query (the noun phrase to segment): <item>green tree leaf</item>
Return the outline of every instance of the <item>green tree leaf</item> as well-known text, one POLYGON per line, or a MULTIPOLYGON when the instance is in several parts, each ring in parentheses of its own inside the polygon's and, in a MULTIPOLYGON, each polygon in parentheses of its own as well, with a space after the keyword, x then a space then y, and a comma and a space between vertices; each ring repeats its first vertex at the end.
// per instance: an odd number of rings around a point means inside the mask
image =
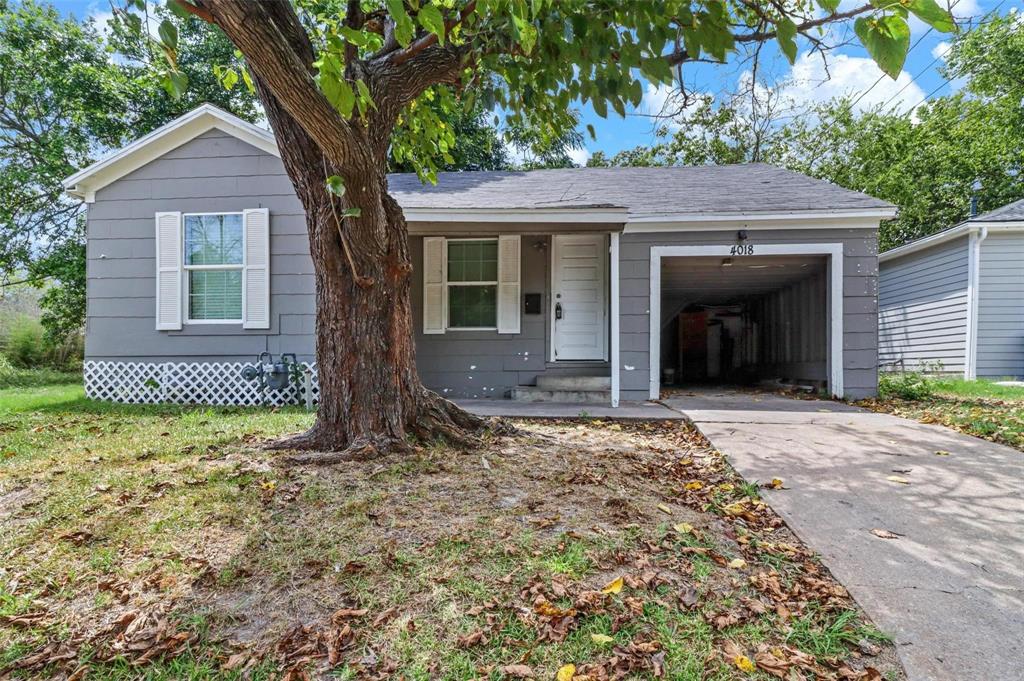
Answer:
POLYGON ((909 11, 923 21, 927 23, 935 29, 942 32, 953 32, 957 30, 957 26, 950 12, 940 7, 935 0, 909 0, 905 5, 909 11))
POLYGON ((782 17, 775 24, 777 39, 780 48, 792 65, 795 62, 798 49, 795 40, 797 33, 796 25, 793 21, 786 17, 782 17))
POLYGON ((910 31, 906 20, 896 15, 887 15, 876 18, 859 17, 855 23, 855 31, 870 55, 883 71, 895 80, 901 72, 909 48, 910 38, 910 31))
POLYGON ((178 29, 170 20, 166 19, 160 23, 158 30, 158 34, 163 45, 170 50, 176 50, 178 45, 178 29))
POLYGON ((445 26, 443 17, 441 11, 436 5, 430 4, 424 4, 420 8, 417 14, 417 20, 422 27, 429 32, 437 36, 439 44, 443 45, 445 41, 445 26))
POLYGON ((412 41, 415 31, 413 22, 405 8, 403 0, 386 0, 388 12, 395 22, 395 28, 394 32, 395 38, 402 47, 407 47, 412 41))
POLYGON ((329 192, 339 197, 344 197, 346 189, 343 179, 337 175, 331 175, 326 180, 326 186, 329 192))

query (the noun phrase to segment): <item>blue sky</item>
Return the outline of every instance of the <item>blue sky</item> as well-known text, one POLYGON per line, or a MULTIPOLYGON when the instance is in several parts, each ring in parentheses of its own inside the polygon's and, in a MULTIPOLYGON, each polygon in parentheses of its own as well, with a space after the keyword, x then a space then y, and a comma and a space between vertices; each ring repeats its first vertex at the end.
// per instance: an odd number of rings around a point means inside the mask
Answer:
MULTIPOLYGON (((920 21, 912 20, 912 48, 899 80, 893 81, 881 73, 858 44, 841 47, 829 53, 827 77, 820 57, 807 52, 807 45, 803 45, 795 65, 790 66, 771 44, 762 55, 760 73, 766 75, 770 84, 787 83, 786 94, 797 105, 822 101, 844 94, 867 92, 861 100, 861 107, 882 104, 907 111, 929 96, 942 96, 956 88, 956 83, 947 83, 938 71, 942 64, 941 54, 949 37, 930 30, 920 21)), ((623 149, 654 142, 654 130, 666 121, 652 118, 650 114, 660 113, 670 93, 648 86, 644 102, 624 119, 611 112, 608 119, 598 117, 589 105, 581 107, 582 125, 592 124, 597 134, 597 140, 586 139, 586 149, 575 154, 577 161, 583 162, 590 153, 599 150, 612 154, 623 149)), ((691 89, 714 94, 734 90, 746 67, 733 63, 725 66, 697 65, 684 69, 684 78, 691 89)), ((965 25, 994 10, 1002 14, 1012 10, 1024 11, 1024 0, 948 0, 957 19, 965 25)), ((95 0, 58 0, 54 3, 60 11, 82 17, 109 14, 109 2, 95 0)), ((830 34, 836 43, 852 39, 852 24, 845 24, 830 34)), ((855 6, 860 1, 844 0, 840 9, 855 6)))

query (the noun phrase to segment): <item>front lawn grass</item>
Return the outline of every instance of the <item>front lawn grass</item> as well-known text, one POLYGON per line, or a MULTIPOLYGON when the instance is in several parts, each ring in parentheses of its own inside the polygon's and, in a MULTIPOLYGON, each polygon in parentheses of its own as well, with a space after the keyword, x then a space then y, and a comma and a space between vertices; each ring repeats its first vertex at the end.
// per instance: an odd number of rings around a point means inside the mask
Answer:
POLYGON ((880 397, 861 401, 859 405, 874 410, 948 427, 960 432, 1003 444, 1024 451, 1024 388, 998 385, 992 380, 968 380, 940 377, 928 377, 915 374, 884 375, 880 376, 880 397))
POLYGON ((477 451, 461 452, 442 446, 419 446, 415 453, 329 467, 289 467, 258 445, 267 439, 308 427, 313 417, 301 410, 221 409, 95 403, 84 399, 79 386, 0 392, 0 649, 0 677, 51 678, 77 672, 88 679, 405 679, 550 678, 571 663, 578 678, 768 679, 770 667, 805 677, 865 678, 875 667, 887 678, 903 678, 890 645, 760 498, 783 493, 743 483, 695 431, 682 423, 626 425, 599 421, 519 424, 520 434, 488 439, 477 451), (865 657, 859 650, 866 640, 882 648, 865 657))

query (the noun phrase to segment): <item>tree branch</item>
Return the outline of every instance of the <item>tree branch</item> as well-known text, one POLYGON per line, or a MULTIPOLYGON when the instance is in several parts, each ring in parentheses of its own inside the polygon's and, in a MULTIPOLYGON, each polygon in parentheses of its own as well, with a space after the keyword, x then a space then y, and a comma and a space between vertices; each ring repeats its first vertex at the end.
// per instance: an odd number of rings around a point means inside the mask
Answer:
MULTIPOLYGON (((827 16, 808 20, 796 26, 796 30, 800 33, 824 25, 851 18, 874 9, 873 5, 868 3, 848 11, 835 13, 827 16)), ((778 33, 774 30, 769 31, 758 31, 734 36, 734 41, 738 43, 763 42, 775 38, 778 33)), ((663 56, 671 66, 676 66, 684 62, 693 61, 685 49, 677 50, 663 56)))
MULTIPOLYGON (((411 59, 424 50, 438 42, 438 35, 431 33, 415 41, 407 48, 401 51, 393 53, 390 58, 392 64, 399 65, 411 59)), ((463 22, 475 11, 476 5, 476 0, 470 0, 460 13, 457 19, 445 22, 445 37, 447 39, 454 28, 463 22)))
POLYGON ((256 3, 245 0, 197 0, 213 17, 215 22, 242 52, 250 69, 271 91, 280 105, 306 132, 335 164, 349 169, 373 167, 365 146, 354 142, 355 133, 352 123, 344 119, 325 97, 314 80, 315 53, 306 33, 288 0, 262 0, 256 3))
POLYGON ((197 17, 207 23, 215 23, 213 16, 206 10, 191 3, 186 0, 168 0, 168 4, 177 6, 186 12, 197 17))

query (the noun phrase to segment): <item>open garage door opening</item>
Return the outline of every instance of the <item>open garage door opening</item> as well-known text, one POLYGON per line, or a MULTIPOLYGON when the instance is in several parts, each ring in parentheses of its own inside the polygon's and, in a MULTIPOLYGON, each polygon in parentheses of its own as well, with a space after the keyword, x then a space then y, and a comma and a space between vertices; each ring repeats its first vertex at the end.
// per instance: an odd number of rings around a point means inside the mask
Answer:
POLYGON ((702 385, 738 385, 779 384, 815 390, 830 389, 830 291, 829 256, 820 254, 787 255, 702 256, 662 257, 660 261, 660 383, 662 388, 702 385))

